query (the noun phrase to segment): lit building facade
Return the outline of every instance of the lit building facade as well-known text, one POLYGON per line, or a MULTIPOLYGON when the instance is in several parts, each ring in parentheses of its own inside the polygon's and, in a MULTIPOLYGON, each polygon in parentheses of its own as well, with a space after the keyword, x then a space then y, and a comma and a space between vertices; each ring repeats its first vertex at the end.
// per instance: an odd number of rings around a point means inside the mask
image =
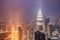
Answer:
POLYGON ((45 27, 44 26, 44 22, 42 13, 41 8, 38 12, 37 17, 37 26, 40 30, 44 32, 45 27))

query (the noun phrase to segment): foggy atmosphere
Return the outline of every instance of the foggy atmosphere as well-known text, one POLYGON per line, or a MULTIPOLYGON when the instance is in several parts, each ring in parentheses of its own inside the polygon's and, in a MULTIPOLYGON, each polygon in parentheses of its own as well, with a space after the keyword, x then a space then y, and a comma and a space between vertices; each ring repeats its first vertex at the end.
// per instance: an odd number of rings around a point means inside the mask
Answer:
POLYGON ((0 40, 60 40, 60 0, 0 0, 0 40))

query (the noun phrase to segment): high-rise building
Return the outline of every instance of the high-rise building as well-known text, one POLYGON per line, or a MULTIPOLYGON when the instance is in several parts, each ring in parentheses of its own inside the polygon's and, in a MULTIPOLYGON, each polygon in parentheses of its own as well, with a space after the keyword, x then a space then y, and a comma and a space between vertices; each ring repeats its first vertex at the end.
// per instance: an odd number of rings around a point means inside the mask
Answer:
POLYGON ((37 27, 40 29, 38 30, 43 30, 44 28, 44 24, 43 17, 41 9, 38 11, 37 18, 37 27))

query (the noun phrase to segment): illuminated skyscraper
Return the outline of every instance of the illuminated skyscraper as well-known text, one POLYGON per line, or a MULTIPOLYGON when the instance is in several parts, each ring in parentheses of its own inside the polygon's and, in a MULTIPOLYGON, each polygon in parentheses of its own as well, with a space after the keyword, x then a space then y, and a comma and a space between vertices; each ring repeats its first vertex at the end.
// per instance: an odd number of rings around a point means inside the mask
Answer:
POLYGON ((41 31, 44 27, 43 18, 41 8, 38 12, 37 19, 37 26, 41 31))

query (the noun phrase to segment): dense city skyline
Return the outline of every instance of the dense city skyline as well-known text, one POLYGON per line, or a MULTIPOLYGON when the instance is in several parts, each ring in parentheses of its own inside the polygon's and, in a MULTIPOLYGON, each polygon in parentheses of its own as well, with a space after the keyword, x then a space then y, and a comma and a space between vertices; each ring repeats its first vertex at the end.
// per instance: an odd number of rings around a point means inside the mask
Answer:
POLYGON ((37 40, 35 39, 39 40, 42 39, 43 40, 48 39, 46 40, 56 39, 54 38, 60 39, 60 20, 56 20, 56 18, 60 19, 59 16, 60 18, 60 0, 0 0, 0 33, 1 37, 0 35, 0 40, 37 40))

